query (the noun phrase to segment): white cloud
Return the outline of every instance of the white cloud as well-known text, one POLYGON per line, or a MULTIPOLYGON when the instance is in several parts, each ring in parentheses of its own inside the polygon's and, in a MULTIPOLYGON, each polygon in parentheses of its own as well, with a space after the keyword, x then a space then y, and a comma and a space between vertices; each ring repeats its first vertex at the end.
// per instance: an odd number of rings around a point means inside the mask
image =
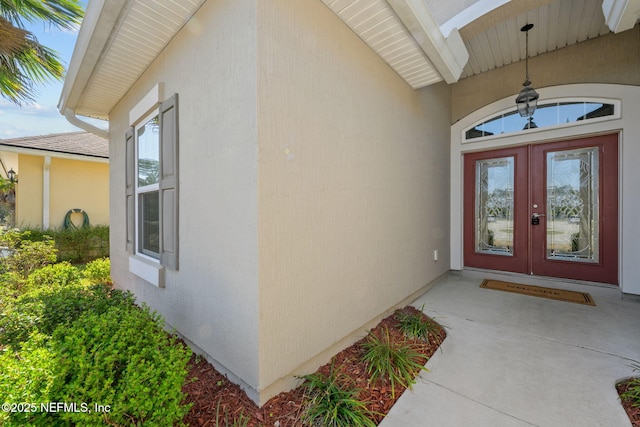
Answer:
POLYGON ((59 113, 55 107, 51 106, 33 105, 20 108, 4 104, 0 104, 0 138, 12 138, 26 136, 44 135, 52 133, 56 133, 71 132, 81 130, 72 125, 59 113))

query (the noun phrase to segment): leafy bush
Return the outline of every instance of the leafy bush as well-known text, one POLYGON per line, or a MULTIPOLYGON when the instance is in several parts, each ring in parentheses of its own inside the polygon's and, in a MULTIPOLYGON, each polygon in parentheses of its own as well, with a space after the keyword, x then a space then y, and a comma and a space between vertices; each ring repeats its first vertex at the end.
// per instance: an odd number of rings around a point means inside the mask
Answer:
MULTIPOLYGON (((59 327, 52 336, 61 352, 56 369, 56 379, 52 388, 52 396, 56 401, 73 402, 91 402, 109 406, 111 412, 100 414, 105 424, 159 426, 173 425, 185 416, 189 408, 181 404, 184 398, 181 388, 186 378, 190 350, 163 332, 161 319, 146 307, 139 309, 135 307, 114 307, 102 314, 86 314, 72 324, 59 327)), ((82 425, 95 424, 96 414, 62 413, 61 418, 82 425)))
POLYGON ((86 264, 85 268, 82 272, 83 277, 91 283, 98 283, 111 284, 112 282, 110 275, 110 262, 109 258, 99 258, 86 264))
POLYGON ((370 417, 370 413, 365 404, 357 398, 359 390, 346 387, 341 384, 349 381, 344 375, 339 373, 332 364, 329 375, 318 372, 301 377, 305 380, 303 385, 310 399, 303 416, 305 422, 313 426, 340 427, 374 427, 375 424, 370 417))
POLYGON ((57 328, 48 341, 43 334, 33 334, 16 354, 9 347, 0 358, 0 394, 9 402, 56 402, 75 403, 79 409, 85 403, 91 411, 65 411, 53 413, 5 413, 4 425, 13 426, 28 425, 56 426, 77 425, 88 426, 123 425, 166 426, 180 424, 190 407, 182 404, 185 397, 181 390, 186 378, 190 350, 165 333, 160 318, 145 307, 117 306, 101 314, 86 313, 71 324, 65 324, 57 328), (101 405, 106 411, 93 411, 95 404, 101 405))
MULTIPOLYGON (((3 403, 20 405, 25 403, 36 404, 47 401, 54 380, 56 361, 53 352, 47 342, 48 336, 36 333, 26 342, 19 353, 14 353, 10 347, 0 352, 0 393, 3 403)), ((44 423, 43 414, 32 413, 32 417, 22 414, 3 410, 0 414, 0 425, 7 426, 17 426, 28 425, 25 418, 31 418, 31 425, 56 425, 44 423)), ((22 411, 35 409, 31 407, 27 408, 23 406, 22 411)))
POLYGON ((44 236, 42 240, 38 241, 30 241, 31 231, 21 232, 17 230, 11 230, 4 233, 0 234, 0 245, 7 248, 8 254, 1 258, 3 270, 5 272, 12 272, 18 274, 21 278, 26 279, 33 272, 45 266, 56 262, 57 256, 57 251, 55 248, 55 243, 49 236, 44 236))
POLYGON ((0 344, 20 348, 22 342, 28 339, 29 335, 36 331, 49 335, 59 326, 71 323, 87 312, 99 315, 116 306, 133 306, 134 297, 131 293, 113 289, 101 284, 85 287, 77 283, 61 287, 36 289, 19 297, 5 308, 0 320, 0 344))
POLYGON ((80 279, 80 271, 69 263, 67 261, 62 263, 48 265, 32 272, 28 277, 26 281, 26 291, 41 289, 47 289, 51 290, 56 288, 60 288, 79 283, 80 279))
POLYGON ((57 261, 68 261, 72 263, 86 263, 98 258, 109 256, 109 227, 104 225, 97 225, 95 226, 85 227, 74 229, 50 229, 46 230, 36 229, 27 229, 29 234, 27 238, 33 241, 42 241, 48 238, 53 240, 58 251, 57 261))
POLYGON ((362 343, 362 347, 365 352, 361 359, 367 364, 367 370, 372 381, 389 379, 391 386, 392 394, 395 398, 395 387, 396 383, 400 384, 405 387, 411 387, 415 382, 414 378, 415 374, 421 370, 429 370, 419 361, 424 361, 424 357, 415 348, 409 344, 403 343, 393 343, 390 338, 388 329, 386 327, 382 339, 372 333, 369 334, 366 341, 362 343))
POLYGON ((5 272, 0 274, 0 314, 6 306, 22 293, 25 281, 22 276, 15 272, 5 272))
POLYGON ((2 319, 4 333, 0 335, 6 347, 0 351, 0 396, 8 403, 30 402, 37 403, 56 402, 75 403, 80 410, 48 413, 39 410, 34 413, 16 412, 0 412, 0 424, 10 426, 34 425, 39 426, 56 426, 79 425, 86 426, 125 425, 163 426, 180 424, 189 409, 183 402, 182 386, 186 378, 190 350, 164 332, 161 318, 146 307, 135 307, 131 294, 113 290, 103 285, 95 285, 89 288, 75 284, 53 289, 39 289, 20 297, 2 319), (109 411, 94 411, 94 404, 101 405, 109 411), (91 411, 82 411, 81 404, 86 404, 91 411))

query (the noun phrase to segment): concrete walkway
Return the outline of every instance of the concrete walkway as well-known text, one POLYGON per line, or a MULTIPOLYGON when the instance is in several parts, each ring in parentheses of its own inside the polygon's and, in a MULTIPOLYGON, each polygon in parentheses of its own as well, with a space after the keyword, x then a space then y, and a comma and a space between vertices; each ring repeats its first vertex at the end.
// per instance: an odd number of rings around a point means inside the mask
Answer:
POLYGON ((446 327, 448 336, 440 349, 427 364, 431 372, 423 372, 412 389, 405 392, 380 425, 384 427, 459 426, 582 426, 630 427, 630 422, 619 401, 614 385, 619 380, 633 375, 632 360, 640 360, 640 302, 606 298, 593 295, 597 307, 557 301, 479 288, 481 281, 451 274, 413 303, 418 307, 424 305, 424 312, 446 327))

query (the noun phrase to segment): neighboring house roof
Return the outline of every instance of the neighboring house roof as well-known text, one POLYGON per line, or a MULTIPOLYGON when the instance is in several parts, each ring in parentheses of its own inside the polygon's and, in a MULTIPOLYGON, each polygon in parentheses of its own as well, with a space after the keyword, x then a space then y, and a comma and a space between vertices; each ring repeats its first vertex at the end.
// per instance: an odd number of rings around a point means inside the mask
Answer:
POLYGON ((97 136, 87 132, 72 132, 70 133, 64 133, 24 137, 9 139, 0 139, 0 151, 11 151, 21 153, 48 155, 60 155, 65 158, 69 156, 108 160, 109 156, 108 140, 97 136))

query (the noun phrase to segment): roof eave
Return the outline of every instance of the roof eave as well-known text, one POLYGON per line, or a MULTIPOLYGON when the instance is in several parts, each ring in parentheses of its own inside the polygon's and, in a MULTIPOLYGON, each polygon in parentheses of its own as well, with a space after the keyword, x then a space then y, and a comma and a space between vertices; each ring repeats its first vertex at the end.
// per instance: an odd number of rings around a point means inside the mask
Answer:
POLYGON ((386 0, 392 8, 445 81, 450 84, 458 81, 469 58, 469 54, 456 27, 451 29, 449 35, 445 37, 423 0, 386 0))
MULTIPOLYGON (((88 123, 80 121, 76 116, 76 109, 87 84, 95 71, 102 58, 109 41, 127 3, 127 0, 91 0, 88 5, 71 60, 65 80, 58 105, 59 111, 75 125, 93 133, 100 129, 88 123)), ((108 120, 109 111, 101 111, 91 115, 104 120, 108 120)))
POLYGON ((604 0, 602 6, 603 11, 607 25, 612 32, 617 33, 625 31, 633 28, 640 18, 640 0, 604 0))

